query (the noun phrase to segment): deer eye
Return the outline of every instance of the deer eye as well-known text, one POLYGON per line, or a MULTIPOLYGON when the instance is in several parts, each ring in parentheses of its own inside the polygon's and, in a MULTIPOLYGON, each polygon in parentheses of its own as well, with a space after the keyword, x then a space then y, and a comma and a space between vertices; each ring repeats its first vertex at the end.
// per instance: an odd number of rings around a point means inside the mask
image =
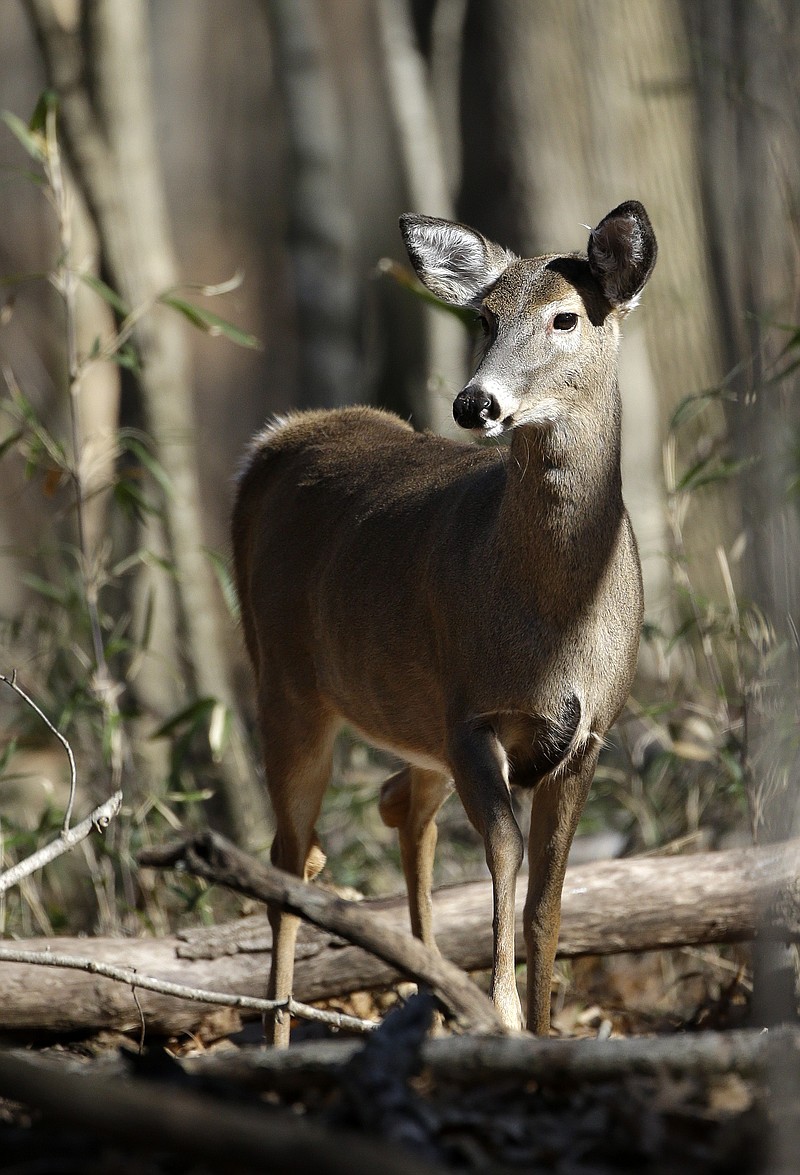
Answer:
POLYGON ((553 329, 558 331, 567 332, 574 330, 578 322, 578 315, 573 312, 563 312, 555 315, 553 322, 553 329))

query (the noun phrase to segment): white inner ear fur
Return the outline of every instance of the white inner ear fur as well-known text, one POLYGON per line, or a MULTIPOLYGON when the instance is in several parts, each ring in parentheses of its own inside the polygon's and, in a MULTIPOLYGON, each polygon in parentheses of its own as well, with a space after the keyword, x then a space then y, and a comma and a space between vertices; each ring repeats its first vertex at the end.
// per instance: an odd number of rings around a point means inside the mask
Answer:
POLYGON ((409 234, 410 242, 416 251, 422 279, 442 300, 477 309, 485 293, 497 280, 514 256, 499 247, 489 247, 478 234, 456 224, 441 223, 434 225, 414 225, 409 234))

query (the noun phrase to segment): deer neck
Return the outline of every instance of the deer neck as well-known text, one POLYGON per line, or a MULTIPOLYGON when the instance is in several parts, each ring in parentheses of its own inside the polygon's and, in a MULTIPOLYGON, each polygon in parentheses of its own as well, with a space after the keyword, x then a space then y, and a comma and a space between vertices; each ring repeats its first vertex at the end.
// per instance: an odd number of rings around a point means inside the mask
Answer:
POLYGON ((576 410, 556 423, 540 426, 521 426, 513 433, 497 535, 500 559, 507 578, 522 596, 530 596, 539 612, 561 613, 581 609, 584 601, 591 599, 617 542, 624 513, 620 466, 620 401, 616 382, 609 391, 607 410, 599 414, 576 410))

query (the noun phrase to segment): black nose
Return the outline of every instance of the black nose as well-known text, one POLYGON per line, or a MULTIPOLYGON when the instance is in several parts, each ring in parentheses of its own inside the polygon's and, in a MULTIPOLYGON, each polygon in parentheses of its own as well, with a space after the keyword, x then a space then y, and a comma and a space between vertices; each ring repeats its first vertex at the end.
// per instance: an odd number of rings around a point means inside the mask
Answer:
POLYGON ((468 385, 459 394, 454 401, 453 410, 454 419, 459 426, 466 429, 478 428, 489 420, 497 420, 500 414, 499 404, 495 398, 478 385, 468 385))

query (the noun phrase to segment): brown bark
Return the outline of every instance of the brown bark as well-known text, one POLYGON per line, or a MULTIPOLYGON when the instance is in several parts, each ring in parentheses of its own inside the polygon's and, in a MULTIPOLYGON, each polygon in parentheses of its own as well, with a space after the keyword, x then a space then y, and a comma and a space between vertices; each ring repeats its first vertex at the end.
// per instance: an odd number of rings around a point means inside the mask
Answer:
MULTIPOLYGON (((800 941, 800 839, 782 845, 673 858, 652 857, 599 863, 568 869, 564 892, 559 953, 561 957, 674 947, 695 943, 748 941, 760 934, 784 940, 800 941)), ((204 928, 161 939, 37 939, 18 944, 32 950, 52 949, 134 967, 147 974, 213 990, 263 996, 270 940, 266 917, 256 916, 209 930, 204 928)), ((0 969, 4 997, 0 1005, 0 1031, 39 1029, 50 1031, 91 1030, 100 1027, 135 1030, 141 1025, 139 1011, 130 988, 88 974, 4 963, 0 969)), ((390 967, 337 937, 303 926, 298 943, 295 997, 304 1000, 336 998, 352 991, 390 985, 399 975, 390 967)), ((441 889, 434 896, 434 921, 441 952, 464 970, 487 968, 491 961, 491 896, 488 881, 441 889)), ((214 1009, 142 991, 138 997, 149 1032, 173 1033, 192 1029, 214 1009)), ((408 926, 405 899, 395 898, 356 904, 355 913, 375 911, 395 930, 408 926)), ((521 924, 524 878, 517 907, 518 943, 522 947, 521 924)))
MULTIPOLYGON (((409 210, 454 219, 454 212, 428 69, 415 40, 410 11, 405 0, 379 0, 374 10, 379 34, 387 95, 395 126, 409 210)), ((466 378, 465 364, 467 345, 463 327, 455 317, 432 306, 423 308, 428 370, 424 399, 415 404, 416 424, 429 427, 438 434, 454 436, 460 432, 452 418, 452 400, 466 378)))

